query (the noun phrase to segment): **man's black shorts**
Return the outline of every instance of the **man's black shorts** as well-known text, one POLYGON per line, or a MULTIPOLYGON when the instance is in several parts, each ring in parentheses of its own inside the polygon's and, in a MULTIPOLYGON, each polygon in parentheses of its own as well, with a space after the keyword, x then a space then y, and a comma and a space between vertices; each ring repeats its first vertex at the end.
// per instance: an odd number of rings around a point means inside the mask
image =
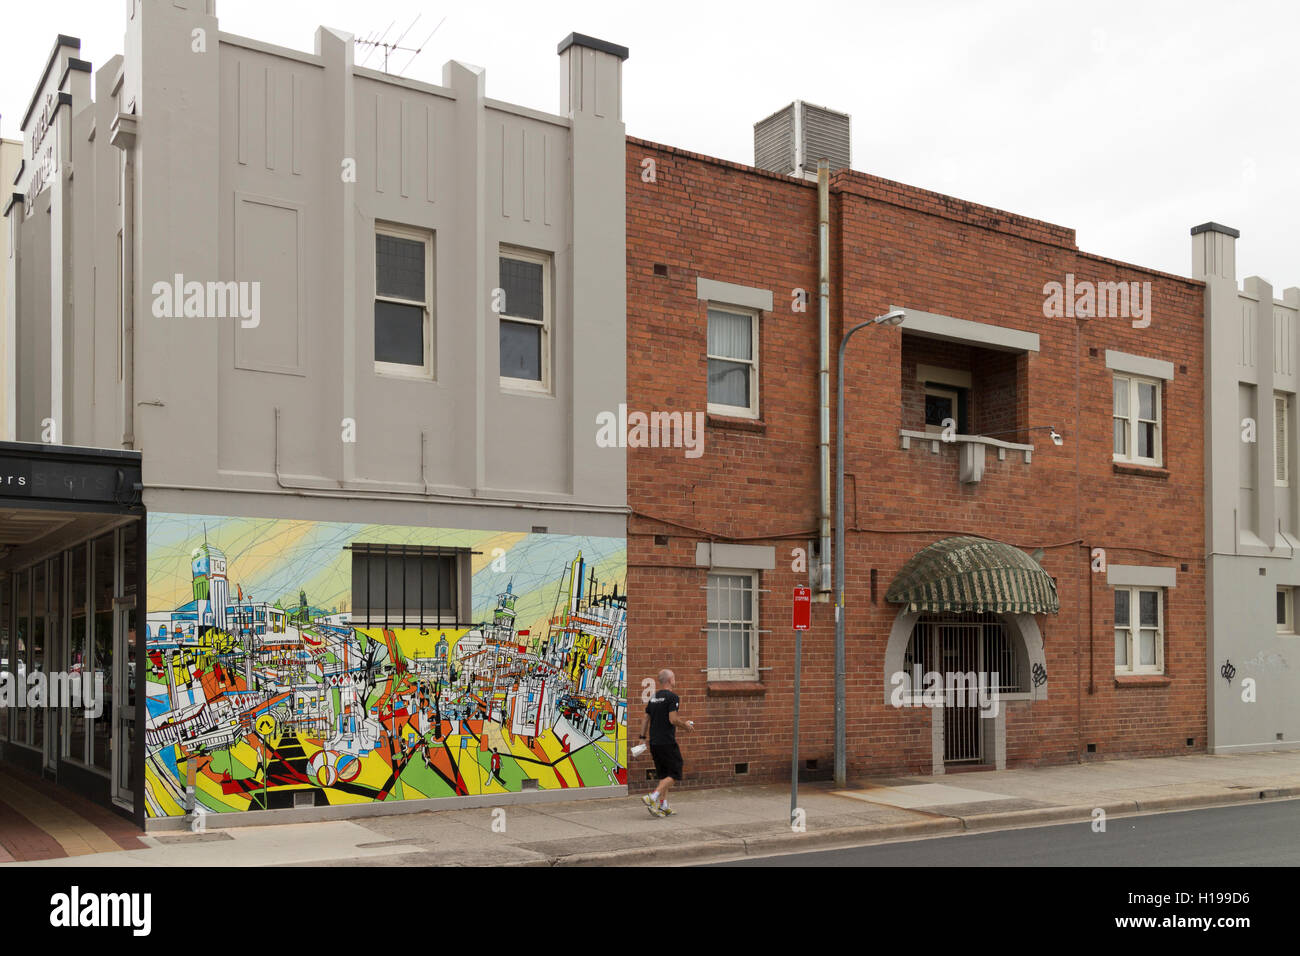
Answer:
POLYGON ((678 746, 675 742, 667 744, 650 744, 650 750, 658 779, 671 778, 680 782, 682 777, 683 759, 678 746))

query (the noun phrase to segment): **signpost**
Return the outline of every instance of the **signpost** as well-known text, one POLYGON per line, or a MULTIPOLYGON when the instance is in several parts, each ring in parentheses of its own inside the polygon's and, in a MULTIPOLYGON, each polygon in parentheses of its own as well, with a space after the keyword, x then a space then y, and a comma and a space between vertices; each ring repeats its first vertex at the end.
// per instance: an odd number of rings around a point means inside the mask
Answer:
POLYGON ((792 625, 795 635, 793 728, 792 759, 791 820, 793 825, 798 807, 800 691, 801 679, 802 633, 810 628, 811 612, 811 591, 809 587, 797 586, 793 589, 792 608, 792 625))

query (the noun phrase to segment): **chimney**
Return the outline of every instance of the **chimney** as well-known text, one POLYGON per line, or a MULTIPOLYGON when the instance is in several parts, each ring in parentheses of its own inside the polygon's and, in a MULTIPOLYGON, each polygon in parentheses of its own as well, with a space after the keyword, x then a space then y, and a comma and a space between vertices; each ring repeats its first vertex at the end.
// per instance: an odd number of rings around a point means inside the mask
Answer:
POLYGON ((810 179, 816 179, 818 161, 824 158, 829 160, 832 172, 851 167, 850 118, 848 114, 797 100, 754 125, 754 166, 763 170, 810 179))
POLYGON ((621 122, 622 64, 629 56, 628 48, 579 33, 572 33, 558 44, 557 51, 562 61, 560 114, 571 117, 585 115, 600 119, 608 117, 621 122))

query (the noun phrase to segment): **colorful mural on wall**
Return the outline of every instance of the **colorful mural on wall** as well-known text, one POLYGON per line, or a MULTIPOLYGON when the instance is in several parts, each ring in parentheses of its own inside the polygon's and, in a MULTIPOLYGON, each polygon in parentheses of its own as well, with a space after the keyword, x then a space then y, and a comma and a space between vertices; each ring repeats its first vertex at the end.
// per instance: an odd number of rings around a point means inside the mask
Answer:
POLYGON ((626 541, 622 539, 152 513, 148 519, 146 799, 149 816, 185 815, 191 779, 198 807, 213 812, 350 804, 626 783, 626 541))

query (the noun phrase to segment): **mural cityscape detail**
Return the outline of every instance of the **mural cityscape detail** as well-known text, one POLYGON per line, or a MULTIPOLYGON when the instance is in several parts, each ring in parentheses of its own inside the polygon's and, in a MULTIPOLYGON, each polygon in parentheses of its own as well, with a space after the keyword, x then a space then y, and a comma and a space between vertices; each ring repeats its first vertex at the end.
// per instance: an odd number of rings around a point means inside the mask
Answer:
POLYGON ((148 518, 146 798, 149 816, 285 808, 626 784, 626 543, 624 539, 164 514, 148 518))

